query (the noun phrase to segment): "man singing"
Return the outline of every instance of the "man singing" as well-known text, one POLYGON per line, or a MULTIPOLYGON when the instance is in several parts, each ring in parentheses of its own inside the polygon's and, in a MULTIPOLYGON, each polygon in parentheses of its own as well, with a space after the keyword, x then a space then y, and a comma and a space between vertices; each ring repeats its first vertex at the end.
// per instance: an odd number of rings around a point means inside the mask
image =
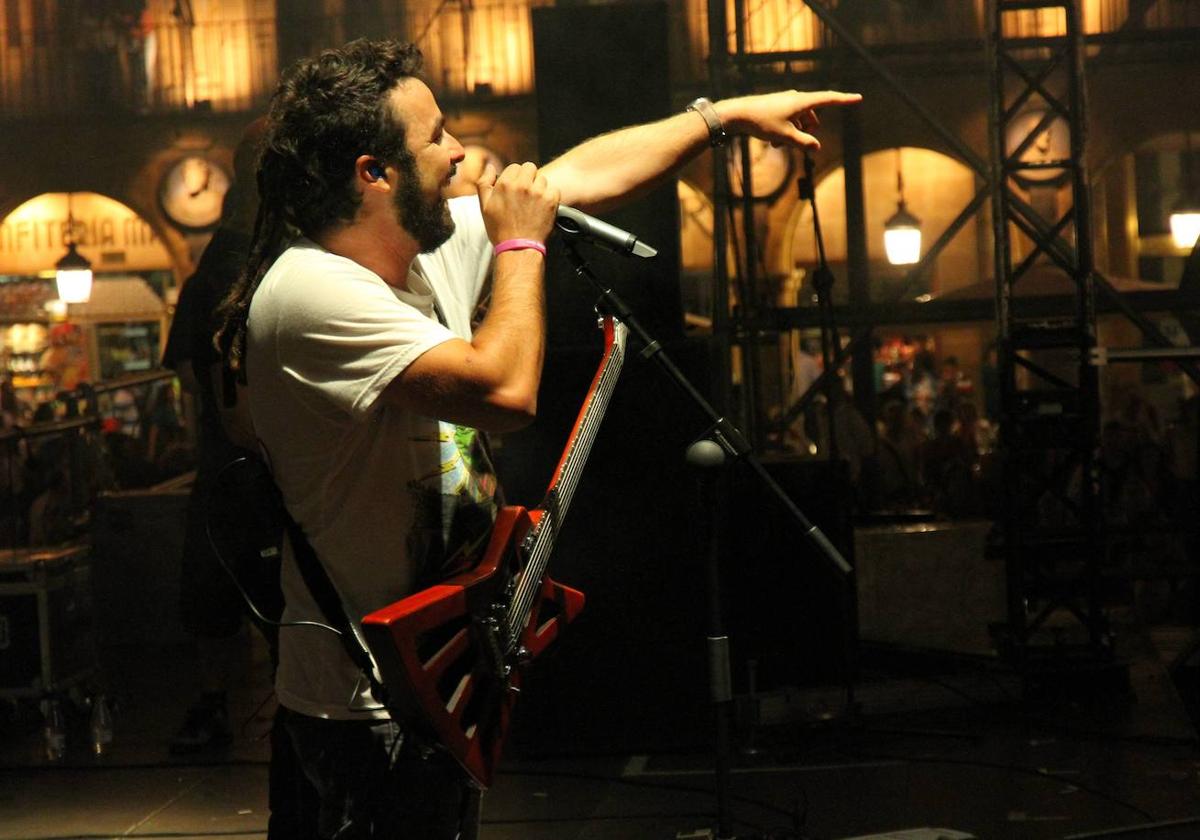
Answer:
MULTIPOLYGON (((220 338, 229 363, 247 374, 253 424, 289 511, 302 528, 354 620, 458 570, 485 545, 496 508, 496 483, 482 432, 516 430, 534 418, 544 350, 544 246, 560 202, 588 211, 602 210, 655 185, 704 149, 736 133, 815 150, 816 107, 859 102, 857 94, 782 92, 719 101, 697 100, 687 111, 654 123, 619 130, 588 140, 541 169, 530 162, 481 175, 475 195, 446 200, 445 193, 463 153, 420 73, 421 53, 411 44, 361 40, 298 63, 285 77, 273 99, 258 177, 261 207, 247 270, 227 301, 227 319, 220 338), (472 331, 471 316, 490 274, 490 302, 482 322, 472 331)), ((441 753, 404 740, 335 636, 316 627, 284 628, 276 687, 295 751, 320 795, 319 837, 474 838, 478 821, 460 769, 441 753)), ((290 554, 283 563, 284 621, 322 620, 290 554)))

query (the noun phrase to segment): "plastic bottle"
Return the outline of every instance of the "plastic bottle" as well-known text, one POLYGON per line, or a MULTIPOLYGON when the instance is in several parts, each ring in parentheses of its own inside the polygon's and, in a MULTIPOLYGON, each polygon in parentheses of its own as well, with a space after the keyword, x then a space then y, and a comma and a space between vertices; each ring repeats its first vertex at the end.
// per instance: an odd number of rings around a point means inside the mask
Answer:
POLYGON ((89 725, 89 730, 92 748, 95 755, 99 756, 107 752, 113 741, 113 724, 111 712, 106 696, 98 693, 93 699, 89 725))
POLYGON ((46 755, 48 761, 55 762, 62 760, 66 752, 66 726, 60 700, 56 698, 49 698, 45 703, 45 726, 44 730, 46 755))

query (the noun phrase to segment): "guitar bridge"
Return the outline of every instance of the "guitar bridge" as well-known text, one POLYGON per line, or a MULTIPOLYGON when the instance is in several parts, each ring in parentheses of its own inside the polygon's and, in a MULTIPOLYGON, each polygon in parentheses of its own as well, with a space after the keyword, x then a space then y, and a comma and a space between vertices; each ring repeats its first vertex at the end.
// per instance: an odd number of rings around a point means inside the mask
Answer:
POLYGON ((493 605, 493 614, 476 620, 476 631, 481 640, 481 644, 484 654, 483 658, 488 672, 497 679, 506 679, 512 670, 508 663, 505 651, 508 650, 506 624, 503 618, 503 609, 496 609, 502 605, 493 605))

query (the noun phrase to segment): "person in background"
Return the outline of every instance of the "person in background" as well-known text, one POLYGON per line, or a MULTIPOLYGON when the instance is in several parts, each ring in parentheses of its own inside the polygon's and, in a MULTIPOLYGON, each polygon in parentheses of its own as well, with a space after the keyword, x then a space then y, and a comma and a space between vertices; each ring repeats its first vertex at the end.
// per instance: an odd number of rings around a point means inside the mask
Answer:
POLYGON ((235 181, 227 196, 224 216, 194 271, 181 290, 163 357, 163 366, 175 371, 184 390, 195 398, 197 409, 197 473, 188 502, 186 530, 181 567, 180 612, 184 627, 196 639, 201 695, 170 742, 172 754, 185 754, 227 744, 232 739, 226 702, 231 663, 240 645, 239 637, 244 625, 244 608, 239 593, 210 545, 207 526, 210 494, 219 470, 242 452, 221 424, 219 382, 214 382, 214 366, 219 367, 219 358, 209 339, 218 303, 239 273, 245 261, 255 209, 253 182, 254 143, 242 142, 235 159, 235 181))
POLYGON ((934 511, 953 517, 962 516, 974 512, 976 506, 972 455, 966 442, 955 433, 955 417, 949 409, 938 409, 933 416, 933 434, 923 446, 921 452, 921 463, 923 483, 932 500, 934 511))
POLYGON ((882 404, 879 441, 877 458, 879 470, 879 505, 885 509, 903 509, 915 506, 920 500, 921 492, 918 451, 919 441, 911 426, 911 418, 907 407, 903 401, 891 399, 882 404))
MULTIPOLYGON (((231 665, 241 648, 247 608, 225 564, 235 564, 240 574, 256 574, 260 579, 242 580, 268 618, 276 621, 283 609, 278 600, 278 567, 256 556, 244 563, 237 557, 218 557, 217 550, 233 554, 243 547, 227 538, 215 538, 220 548, 214 548, 208 528, 214 502, 212 496, 225 467, 257 446, 241 388, 237 387, 211 340, 219 322, 218 306, 245 267, 258 206, 255 171, 265 121, 261 118, 250 124, 234 154, 234 181, 226 198, 222 221, 202 255, 197 269, 181 290, 162 363, 176 372, 183 388, 197 399, 197 473, 188 504, 185 544, 181 560, 180 619, 196 640, 201 692, 168 745, 172 754, 183 755, 226 746, 232 740, 227 699, 232 680, 231 665)), ((281 724, 272 726, 268 837, 272 840, 300 840, 312 836, 302 827, 301 812, 313 806, 312 794, 294 761, 281 724)), ((272 664, 277 662, 278 629, 256 622, 268 642, 272 664)))

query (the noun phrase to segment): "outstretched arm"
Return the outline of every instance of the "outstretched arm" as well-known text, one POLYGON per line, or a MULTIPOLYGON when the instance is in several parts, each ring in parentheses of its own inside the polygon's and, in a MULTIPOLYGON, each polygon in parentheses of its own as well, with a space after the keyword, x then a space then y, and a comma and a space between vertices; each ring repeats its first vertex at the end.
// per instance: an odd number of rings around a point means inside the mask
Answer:
MULTIPOLYGON (((622 129, 592 138, 565 153, 540 170, 559 191, 562 203, 589 211, 604 211, 652 189, 711 144, 709 130, 705 117, 694 111, 686 111, 659 121, 622 129)), ((816 108, 855 104, 863 98, 858 94, 833 91, 803 92, 792 90, 727 99, 712 104, 728 136, 750 135, 777 145, 790 145, 815 150, 821 145, 812 132, 819 124, 816 108)))

